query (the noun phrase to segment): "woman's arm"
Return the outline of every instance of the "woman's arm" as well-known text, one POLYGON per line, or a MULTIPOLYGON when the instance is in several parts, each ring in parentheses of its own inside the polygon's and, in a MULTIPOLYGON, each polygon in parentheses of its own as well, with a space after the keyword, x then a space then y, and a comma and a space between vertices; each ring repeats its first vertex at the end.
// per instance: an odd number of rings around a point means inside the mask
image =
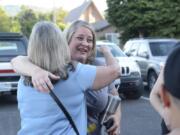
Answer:
POLYGON ((163 75, 164 69, 162 69, 154 86, 150 94, 150 101, 152 105, 155 109, 161 116, 162 118, 163 116, 163 111, 162 113, 163 108, 163 104, 160 98, 159 93, 159 92, 162 88, 163 82, 164 84, 163 75))
POLYGON ((39 70, 39 67, 33 64, 29 61, 27 56, 18 56, 16 57, 11 60, 11 64, 16 73, 21 74, 19 75, 31 76, 39 70))
POLYGON ((108 48, 104 47, 101 47, 100 49, 104 56, 107 64, 107 66, 101 66, 97 67, 97 71, 95 80, 93 86, 93 88, 91 89, 97 90, 108 85, 109 84, 120 76, 120 67, 117 61, 113 56, 108 48))
MULTIPOLYGON (((49 91, 48 86, 52 89, 53 89, 53 86, 50 80, 50 78, 53 79, 59 79, 60 77, 53 74, 45 70, 44 70, 37 66, 33 64, 29 61, 27 57, 23 56, 18 56, 11 61, 11 63, 15 71, 20 74, 30 76, 32 77, 32 82, 34 87, 39 90, 42 91, 49 91)), ((93 89, 97 89, 96 90, 104 87, 120 76, 120 68, 116 60, 112 55, 110 51, 106 49, 105 48, 102 52, 104 55, 106 60, 109 65, 107 66, 105 66, 97 67, 97 71, 95 80, 93 85, 93 89)))
POLYGON ((111 65, 118 64, 117 60, 115 59, 110 50, 111 49, 105 46, 100 47, 98 48, 99 52, 100 52, 104 55, 105 59, 106 65, 111 65))
POLYGON ((14 70, 21 75, 30 76, 32 77, 32 82, 34 87, 39 90, 44 92, 48 92, 49 91, 48 87, 51 87, 49 88, 53 89, 53 86, 50 80, 50 78, 53 79, 60 79, 60 77, 53 74, 37 66, 30 62, 27 56, 18 56, 16 57, 11 60, 11 64, 14 70))

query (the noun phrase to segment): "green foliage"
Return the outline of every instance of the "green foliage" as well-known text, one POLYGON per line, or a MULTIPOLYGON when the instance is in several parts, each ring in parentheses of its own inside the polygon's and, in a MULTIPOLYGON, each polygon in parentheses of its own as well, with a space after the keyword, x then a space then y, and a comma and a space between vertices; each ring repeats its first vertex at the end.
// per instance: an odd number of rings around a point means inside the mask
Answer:
POLYGON ((60 8, 55 11, 56 17, 56 23, 61 30, 65 30, 64 29, 66 26, 67 25, 63 23, 64 21, 64 19, 67 14, 67 12, 61 8, 60 8))
MULTIPOLYGON (((41 21, 53 21, 53 16, 52 12, 43 13, 39 12, 36 12, 31 9, 30 9, 26 7, 22 7, 22 11, 19 13, 18 18, 21 28, 21 32, 28 37, 29 37, 30 34, 33 26, 36 22, 41 21)), ((55 12, 56 18, 56 22, 59 27, 63 30, 64 29, 66 25, 63 22, 63 20, 66 14, 68 13, 64 11, 64 10, 60 8, 61 9, 56 10, 55 12)))
POLYGON ((52 19, 52 13, 42 13, 38 12, 40 13, 36 13, 37 19, 39 21, 51 21, 52 19))
POLYGON ((56 21, 59 22, 63 22, 64 20, 64 18, 67 14, 67 12, 61 8, 60 8, 56 10, 56 21))
POLYGON ((31 9, 24 7, 22 7, 22 9, 20 13, 18 14, 18 18, 21 28, 21 32, 28 38, 29 38, 33 25, 38 21, 38 17, 37 19, 35 12, 31 9))
MULTIPOLYGON (((24 34, 27 38, 29 38, 32 28, 35 23, 39 21, 53 21, 53 14, 54 13, 50 12, 43 13, 35 11, 25 6, 22 6, 20 11, 17 16, 13 17, 11 17, 7 16, 4 10, 0 8, 0 20, 1 18, 0 25, 0 32, 20 32, 24 34)), ((64 29, 66 26, 67 25, 63 23, 64 18, 67 14, 67 12, 61 8, 57 9, 56 9, 55 13, 56 19, 56 23, 61 30, 65 30, 64 29)))
POLYGON ((11 24, 10 28, 10 32, 16 32, 20 33, 21 31, 20 23, 19 22, 17 18, 18 17, 10 17, 10 24, 11 24))
MULTIPOLYGON (((63 23, 63 20, 66 14, 66 12, 62 10, 56 10, 55 14, 56 12, 55 16, 56 14, 56 23, 58 27, 62 30, 64 30, 64 29, 66 26, 67 25, 63 23)), ((47 12, 49 13, 36 13, 37 15, 38 21, 45 21, 43 20, 49 21, 53 21, 53 13, 51 12, 47 12)))
POLYGON ((179 38, 180 36, 180 6, 180 1, 172 0, 119 0, 107 0, 108 7, 107 11, 107 15, 106 17, 111 24, 115 26, 118 30, 119 31, 123 31, 121 37, 124 43, 127 39, 141 36, 146 37, 172 37, 179 38))
POLYGON ((10 24, 11 26, 10 22, 10 19, 2 8, 0 6, 0 32, 10 32, 10 27, 11 29, 10 24))
POLYGON ((61 22, 57 22, 57 26, 63 31, 67 26, 67 25, 61 22))

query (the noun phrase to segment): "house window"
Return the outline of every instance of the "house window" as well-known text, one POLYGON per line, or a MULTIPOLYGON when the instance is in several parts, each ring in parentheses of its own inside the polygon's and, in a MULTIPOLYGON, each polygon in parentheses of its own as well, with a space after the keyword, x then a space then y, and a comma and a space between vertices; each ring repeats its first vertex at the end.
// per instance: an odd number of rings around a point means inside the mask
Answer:
POLYGON ((107 40, 114 43, 118 45, 120 44, 119 37, 119 33, 106 33, 105 36, 106 40, 107 40))

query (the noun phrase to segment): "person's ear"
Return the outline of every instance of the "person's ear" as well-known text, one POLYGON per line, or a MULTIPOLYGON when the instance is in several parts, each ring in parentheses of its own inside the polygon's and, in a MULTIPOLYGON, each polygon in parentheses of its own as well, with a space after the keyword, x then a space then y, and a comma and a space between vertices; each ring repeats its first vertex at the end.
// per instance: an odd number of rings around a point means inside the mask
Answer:
POLYGON ((160 94, 159 92, 162 102, 163 102, 163 106, 166 107, 168 107, 169 108, 171 104, 170 105, 171 101, 170 103, 170 98, 169 94, 163 84, 161 91, 160 89, 160 94))

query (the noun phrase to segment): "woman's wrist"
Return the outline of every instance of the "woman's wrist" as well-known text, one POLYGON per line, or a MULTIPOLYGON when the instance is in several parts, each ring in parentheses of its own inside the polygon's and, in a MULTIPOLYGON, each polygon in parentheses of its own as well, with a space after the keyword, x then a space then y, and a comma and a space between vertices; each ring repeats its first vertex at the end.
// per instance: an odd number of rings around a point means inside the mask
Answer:
POLYGON ((31 77, 35 75, 41 71, 43 70, 43 69, 37 66, 34 66, 32 70, 31 69, 32 72, 30 74, 31 77))

